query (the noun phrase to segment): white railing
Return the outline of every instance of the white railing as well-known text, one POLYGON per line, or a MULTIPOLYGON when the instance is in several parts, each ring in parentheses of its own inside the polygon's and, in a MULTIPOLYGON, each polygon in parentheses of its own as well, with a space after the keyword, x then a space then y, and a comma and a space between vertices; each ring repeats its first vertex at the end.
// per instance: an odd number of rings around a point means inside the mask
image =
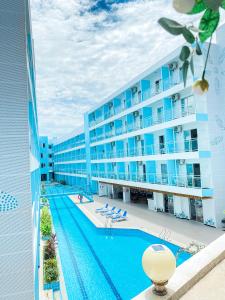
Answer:
MULTIPOLYGON (((159 83, 152 86, 152 88, 142 92, 141 94, 135 93, 137 94, 133 95, 132 99, 128 101, 126 101, 126 106, 124 109, 137 104, 150 98, 180 83, 181 83, 181 79, 177 79, 175 83, 172 78, 168 78, 163 80, 159 78, 159 83)), ((89 122, 89 126, 92 127, 109 118, 122 111, 123 109, 122 103, 121 105, 116 107, 112 107, 110 111, 106 113, 103 113, 102 116, 95 120, 93 120, 89 122)))
POLYGON ((145 147, 138 147, 130 148, 126 150, 121 150, 107 151, 96 153, 92 153, 91 155, 91 159, 93 160, 106 159, 119 158, 128 157, 145 156, 149 155, 170 154, 177 153, 190 152, 194 152, 198 151, 198 140, 196 139, 189 139, 191 140, 186 140, 182 142, 177 142, 173 141, 163 144, 159 144, 158 146, 154 145, 150 145, 145 147))
POLYGON ((146 118, 146 117, 141 119, 139 116, 138 120, 134 123, 130 123, 125 126, 117 128, 113 128, 113 130, 101 135, 91 137, 91 143, 95 142, 112 137, 112 136, 116 136, 145 128, 164 123, 180 118, 195 114, 197 112, 196 111, 195 107, 186 106, 180 111, 172 109, 163 111, 162 115, 158 116, 150 117, 146 118))
POLYGON ((93 177, 105 178, 109 179, 122 180, 130 181, 147 183, 152 184, 164 185, 178 187, 191 188, 195 188, 199 189, 204 188, 210 188, 211 184, 210 183, 210 179, 209 177, 205 177, 192 175, 172 175, 164 174, 166 175, 151 173, 142 174, 136 173, 118 173, 114 171, 115 172, 103 172, 93 171, 92 174, 93 177))

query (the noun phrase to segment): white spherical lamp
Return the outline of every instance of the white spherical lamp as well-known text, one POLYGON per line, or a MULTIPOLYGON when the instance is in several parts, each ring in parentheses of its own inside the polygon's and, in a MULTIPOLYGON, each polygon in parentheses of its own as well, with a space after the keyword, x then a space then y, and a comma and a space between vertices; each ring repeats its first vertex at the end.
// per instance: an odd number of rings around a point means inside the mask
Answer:
POLYGON ((163 245, 159 244, 155 244, 148 247, 145 251, 142 258, 142 265, 144 270, 146 274, 152 281, 154 285, 153 292, 158 295, 162 296, 167 294, 166 285, 174 273, 176 269, 176 259, 175 257, 169 248, 163 245))

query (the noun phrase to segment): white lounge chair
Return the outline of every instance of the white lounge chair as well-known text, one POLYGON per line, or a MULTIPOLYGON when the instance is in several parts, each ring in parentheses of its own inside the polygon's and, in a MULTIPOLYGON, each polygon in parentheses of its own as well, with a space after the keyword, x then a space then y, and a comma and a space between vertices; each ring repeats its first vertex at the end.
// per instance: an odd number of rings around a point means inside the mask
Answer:
POLYGON ((108 212, 105 214, 106 218, 108 218, 118 215, 121 211, 121 209, 117 209, 117 211, 113 210, 113 211, 108 212))
POLYGON ((124 211, 123 214, 120 213, 112 217, 112 222, 117 222, 127 220, 127 211, 124 211))
POLYGON ((104 207, 98 208, 94 211, 97 213, 103 212, 103 211, 108 209, 109 204, 107 202, 104 207))
POLYGON ((107 213, 114 212, 116 208, 115 205, 114 207, 106 209, 106 210, 101 211, 101 215, 106 215, 107 213))

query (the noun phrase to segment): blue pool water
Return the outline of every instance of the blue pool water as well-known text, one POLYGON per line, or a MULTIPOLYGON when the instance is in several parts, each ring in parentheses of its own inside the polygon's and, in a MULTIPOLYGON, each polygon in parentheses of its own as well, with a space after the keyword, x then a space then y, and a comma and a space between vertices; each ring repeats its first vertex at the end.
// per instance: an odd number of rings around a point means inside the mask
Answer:
MULTIPOLYGON (((150 245, 156 243, 162 243, 169 247, 175 254, 179 250, 178 246, 172 244, 138 230, 118 229, 110 229, 96 228, 92 223, 68 197, 62 195, 50 198, 50 206, 54 225, 59 243, 59 250, 66 287, 69 300, 81 300, 85 299, 96 300, 109 300, 118 299, 128 300, 135 296, 152 284, 143 271, 141 261, 144 250, 150 245)), ((177 264, 179 265, 190 257, 188 253, 183 253, 179 256, 177 264)))

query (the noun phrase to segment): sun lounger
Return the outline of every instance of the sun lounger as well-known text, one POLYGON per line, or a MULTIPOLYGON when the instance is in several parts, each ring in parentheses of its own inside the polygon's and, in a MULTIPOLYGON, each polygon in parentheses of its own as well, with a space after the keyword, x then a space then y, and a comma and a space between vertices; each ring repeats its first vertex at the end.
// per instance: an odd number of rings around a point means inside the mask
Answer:
POLYGON ((117 215, 112 217, 112 222, 117 222, 127 220, 127 211, 124 211, 123 214, 119 213, 121 214, 117 214, 117 215))
POLYGON ((101 215, 104 216, 107 214, 112 212, 113 214, 116 208, 115 206, 114 206, 110 208, 104 211, 105 210, 101 211, 101 215))
POLYGON ((106 213, 105 215, 107 218, 117 215, 121 212, 121 209, 117 209, 117 211, 114 210, 106 213))
POLYGON ((107 202, 104 207, 98 208, 94 211, 97 213, 99 213, 103 211, 108 209, 109 204, 107 202))

